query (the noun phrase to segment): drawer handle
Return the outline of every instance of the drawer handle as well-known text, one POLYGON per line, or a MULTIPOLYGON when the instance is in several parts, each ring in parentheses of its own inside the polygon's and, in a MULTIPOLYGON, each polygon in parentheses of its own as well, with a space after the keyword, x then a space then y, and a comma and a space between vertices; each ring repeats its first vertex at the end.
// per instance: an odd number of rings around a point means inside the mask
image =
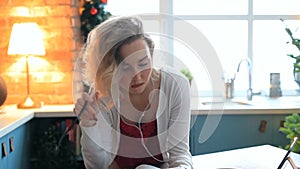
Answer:
POLYGON ((2 142, 1 144, 2 150, 2 158, 6 157, 8 154, 6 148, 6 142, 2 142))
POLYGON ((267 125, 267 121, 266 120, 262 120, 260 124, 259 130, 261 130, 259 131, 263 133, 266 132, 267 125))
POLYGON ((15 138, 11 137, 9 139, 9 146, 10 144, 9 148, 10 146, 9 151, 12 152, 13 152, 15 148, 14 147, 14 139, 15 138))

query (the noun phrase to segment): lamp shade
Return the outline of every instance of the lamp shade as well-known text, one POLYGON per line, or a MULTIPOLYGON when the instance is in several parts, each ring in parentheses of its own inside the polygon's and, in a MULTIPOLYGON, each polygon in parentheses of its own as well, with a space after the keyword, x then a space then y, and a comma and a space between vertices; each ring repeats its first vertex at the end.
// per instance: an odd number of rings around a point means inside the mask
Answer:
POLYGON ((15 23, 13 26, 10 38, 8 50, 8 54, 11 55, 45 55, 45 50, 41 32, 37 24, 32 22, 27 22, 29 23, 15 23))

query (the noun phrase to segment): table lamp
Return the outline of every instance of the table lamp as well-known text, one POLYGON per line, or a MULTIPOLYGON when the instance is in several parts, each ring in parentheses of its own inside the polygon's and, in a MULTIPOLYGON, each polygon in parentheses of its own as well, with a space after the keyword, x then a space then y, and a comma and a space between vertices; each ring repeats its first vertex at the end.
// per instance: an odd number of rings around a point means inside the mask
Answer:
POLYGON ((25 23, 16 23, 13 25, 9 43, 8 50, 8 55, 14 55, 19 56, 26 57, 26 68, 27 94, 26 98, 22 102, 17 105, 18 108, 37 108, 41 107, 41 103, 36 103, 30 96, 30 85, 29 79, 30 81, 29 72, 29 64, 28 62, 29 56, 40 56, 45 55, 45 49, 43 41, 41 32, 37 24, 32 22, 29 22, 25 23))

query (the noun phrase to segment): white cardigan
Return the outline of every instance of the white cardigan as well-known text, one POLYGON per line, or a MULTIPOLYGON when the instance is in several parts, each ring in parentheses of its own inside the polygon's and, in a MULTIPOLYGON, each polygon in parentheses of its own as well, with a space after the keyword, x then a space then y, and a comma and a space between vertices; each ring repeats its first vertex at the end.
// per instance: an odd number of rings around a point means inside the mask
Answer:
MULTIPOLYGON (((159 97, 159 103, 156 116, 157 120, 157 130, 160 148, 163 155, 163 159, 168 163, 169 167, 183 167, 187 169, 192 169, 192 164, 191 155, 189 151, 189 140, 190 118, 190 88, 188 80, 181 73, 170 67, 163 67, 161 70, 161 83, 159 97)), ((120 135, 120 117, 116 110, 108 111, 100 107, 101 112, 97 115, 98 120, 96 125, 92 127, 81 127, 82 132, 82 136, 81 140, 83 160, 87 169, 107 169, 114 159, 119 147, 120 135)))

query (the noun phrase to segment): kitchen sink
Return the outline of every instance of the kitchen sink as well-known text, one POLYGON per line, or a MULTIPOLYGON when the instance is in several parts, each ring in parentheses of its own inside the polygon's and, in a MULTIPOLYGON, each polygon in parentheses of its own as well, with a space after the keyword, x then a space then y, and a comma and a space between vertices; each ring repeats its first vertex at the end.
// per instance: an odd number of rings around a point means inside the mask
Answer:
POLYGON ((245 101, 233 100, 226 100, 222 101, 211 101, 201 102, 202 105, 224 105, 228 106, 243 105, 251 105, 253 104, 249 101, 245 101))

